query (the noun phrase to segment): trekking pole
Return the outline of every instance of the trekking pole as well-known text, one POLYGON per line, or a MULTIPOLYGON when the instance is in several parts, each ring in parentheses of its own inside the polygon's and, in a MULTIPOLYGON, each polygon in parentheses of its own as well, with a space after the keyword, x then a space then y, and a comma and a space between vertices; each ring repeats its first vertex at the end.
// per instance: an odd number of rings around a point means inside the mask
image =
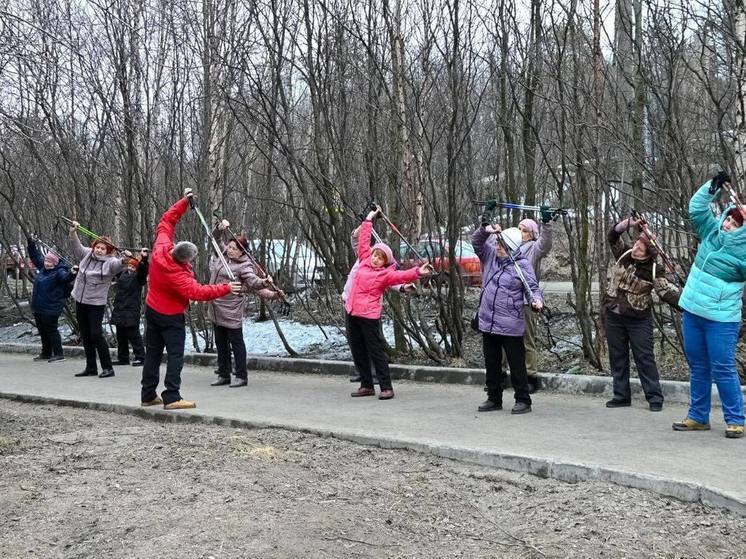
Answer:
MULTIPOLYGON (((503 202, 498 202, 495 200, 473 200, 473 204, 483 205, 486 211, 491 211, 497 208, 509 209, 527 211, 541 212, 543 208, 540 206, 519 204, 503 202)), ((549 211, 553 216, 555 218, 559 216, 569 216, 569 210, 565 208, 553 207, 545 207, 543 209, 549 211)))
POLYGON ((231 282, 235 282, 236 278, 233 272, 230 268, 221 249, 213 236, 209 226, 194 199, 194 195, 188 197, 189 203, 193 211, 195 212, 204 228, 207 235, 210 240, 214 250, 221 262, 231 282))
MULTIPOLYGON (((510 259, 523 286, 527 298, 532 298, 532 292, 530 287, 520 266, 515 259, 509 247, 500 232, 495 233, 497 242, 502 246, 510 259)), ((543 314, 547 319, 551 319, 551 311, 544 304, 540 310, 534 308, 533 305, 529 305, 534 312, 543 314)))
POLYGON ((654 235, 649 228, 646 221, 638 211, 634 209, 631 210, 631 215, 634 219, 638 219, 641 232, 648 240, 653 247, 657 250, 669 272, 673 274, 682 286, 685 284, 685 281, 680 275, 671 259, 661 247, 656 240, 654 235))
POLYGON ((724 182, 722 186, 725 192, 727 193, 730 203, 735 205, 738 209, 745 221, 746 219, 746 209, 742 203, 738 195, 733 188, 730 182, 724 182))
MULTIPOLYGON (((290 304, 285 295, 276 285, 273 279, 261 265, 251 251, 242 245, 228 225, 225 229, 235 243, 249 259, 255 268, 263 278, 268 280, 268 287, 273 290, 281 294, 281 301, 290 307, 290 304)), ((218 220, 222 222, 222 218, 218 215, 217 210, 212 213, 218 220)))
POLYGON ((38 237, 32 236, 31 240, 40 245, 45 249, 48 254, 50 252, 57 255, 60 259, 60 260, 65 262, 72 267, 73 262, 70 257, 65 255, 60 251, 42 240, 38 237))
MULTIPOLYGON (((75 225, 77 230, 96 241, 104 244, 110 247, 115 251, 121 254, 128 252, 134 253, 139 250, 131 247, 120 247, 89 230, 79 224, 75 225)), ((67 217, 61 215, 57 217, 72 227, 75 222, 67 217)))

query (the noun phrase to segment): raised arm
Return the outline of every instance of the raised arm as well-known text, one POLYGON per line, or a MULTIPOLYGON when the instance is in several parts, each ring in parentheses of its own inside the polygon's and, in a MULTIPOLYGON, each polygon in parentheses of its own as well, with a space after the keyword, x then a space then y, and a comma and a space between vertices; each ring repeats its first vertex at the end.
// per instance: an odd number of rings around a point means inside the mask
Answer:
POLYGON ((696 234, 701 238, 705 237, 710 232, 717 229, 718 225, 718 221, 711 210, 710 205, 720 194, 719 188, 713 195, 711 188, 715 186, 712 179, 701 186, 692 197, 689 204, 689 219, 696 234))
POLYGON ((495 250, 494 246, 488 242, 491 233, 486 230, 484 226, 481 226, 473 232, 471 241, 475 252, 482 262, 487 261, 492 258, 494 258, 495 250))
POLYGON ((373 222, 367 219, 361 224, 357 250, 358 260, 363 261, 371 256, 371 247, 370 242, 372 234, 373 222))
POLYGON ((91 252, 92 249, 84 247, 81 243, 76 231, 74 230, 70 232, 69 239, 70 245, 74 256, 80 261, 87 255, 91 252))
POLYGON ((29 257, 37 270, 41 270, 44 265, 44 259, 36 244, 36 242, 30 238, 28 240, 28 246, 27 246, 29 257))
POLYGON ((553 229, 552 222, 550 221, 542 224, 539 236, 536 243, 536 250, 539 258, 544 258, 551 250, 553 243, 553 229))
POLYGON ((615 259, 619 258, 630 248, 622 239, 622 234, 628 229, 629 223, 629 218, 621 221, 611 228, 607 235, 607 241, 611 249, 613 255, 615 259))
POLYGON ((156 238, 154 246, 162 245, 166 244, 170 245, 173 241, 176 226, 181 218, 187 212, 189 205, 189 199, 185 196, 172 205, 162 216, 156 230, 156 238))

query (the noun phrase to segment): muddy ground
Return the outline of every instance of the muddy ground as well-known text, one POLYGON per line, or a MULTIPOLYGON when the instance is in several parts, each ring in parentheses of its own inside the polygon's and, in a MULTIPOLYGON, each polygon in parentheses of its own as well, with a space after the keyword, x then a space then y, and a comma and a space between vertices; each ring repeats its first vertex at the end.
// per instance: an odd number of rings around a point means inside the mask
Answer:
POLYGON ((246 430, 198 425, 160 423, 128 416, 0 400, 0 544, 3 558, 176 558, 414 558, 671 557, 733 558, 746 556, 746 519, 724 511, 679 502, 641 491, 597 482, 570 484, 450 461, 405 451, 386 451, 328 438, 276 430, 246 430))

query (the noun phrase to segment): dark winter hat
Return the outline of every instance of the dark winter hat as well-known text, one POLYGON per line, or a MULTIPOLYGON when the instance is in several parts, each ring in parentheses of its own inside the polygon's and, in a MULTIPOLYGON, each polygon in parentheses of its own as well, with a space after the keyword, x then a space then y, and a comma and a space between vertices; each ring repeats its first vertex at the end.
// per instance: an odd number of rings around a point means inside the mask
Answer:
POLYGON ((743 216, 738 207, 734 207, 726 214, 739 224, 739 227, 743 225, 744 221, 744 220, 743 216))
POLYGON ((172 250, 171 253, 174 260, 180 263, 190 263, 197 255, 198 251, 197 247, 193 243, 186 241, 181 241, 176 244, 172 250))

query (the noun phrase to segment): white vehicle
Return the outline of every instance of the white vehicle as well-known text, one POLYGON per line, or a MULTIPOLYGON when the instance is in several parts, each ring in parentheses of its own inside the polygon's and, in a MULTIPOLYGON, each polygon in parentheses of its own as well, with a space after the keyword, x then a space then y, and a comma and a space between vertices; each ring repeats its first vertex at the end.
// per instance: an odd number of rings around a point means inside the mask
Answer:
MULTIPOLYGON (((311 247, 295 238, 288 241, 281 239, 269 239, 265 241, 265 258, 267 270, 279 283, 297 290, 306 288, 322 282, 325 276, 325 268, 322 260, 311 247)), ((259 258, 261 241, 254 238, 251 242, 251 248, 254 254, 259 258)))

